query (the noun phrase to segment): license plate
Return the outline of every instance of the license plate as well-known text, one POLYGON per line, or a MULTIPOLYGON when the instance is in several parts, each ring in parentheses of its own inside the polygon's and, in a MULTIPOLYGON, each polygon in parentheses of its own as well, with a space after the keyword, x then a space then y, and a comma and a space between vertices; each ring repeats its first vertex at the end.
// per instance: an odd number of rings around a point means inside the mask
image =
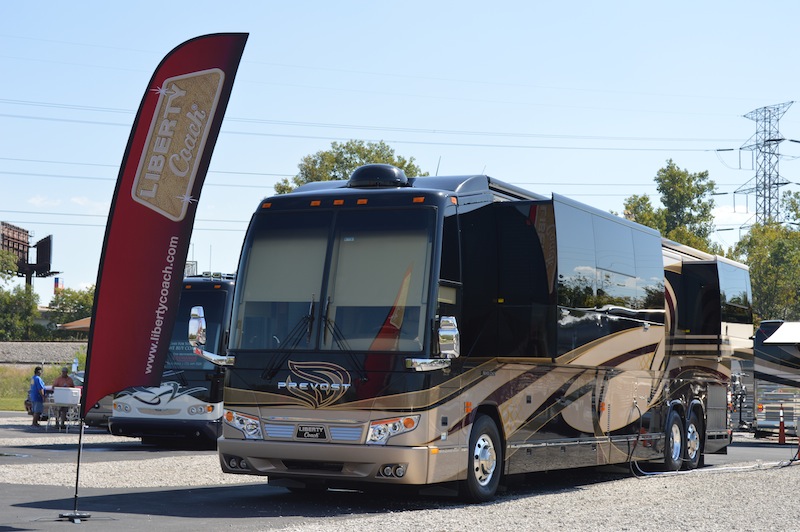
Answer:
POLYGON ((324 426, 310 425, 299 425, 297 428, 296 437, 300 439, 313 440, 323 440, 327 439, 327 438, 324 426))

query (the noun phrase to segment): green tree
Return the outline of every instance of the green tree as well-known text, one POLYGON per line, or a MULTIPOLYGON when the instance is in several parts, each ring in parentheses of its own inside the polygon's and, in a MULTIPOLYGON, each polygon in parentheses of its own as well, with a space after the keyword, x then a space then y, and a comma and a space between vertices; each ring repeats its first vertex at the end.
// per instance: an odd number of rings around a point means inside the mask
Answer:
POLYGON ((14 277, 15 277, 18 270, 17 263, 17 257, 14 253, 0 249, 0 285, 4 284, 14 277))
POLYGON ((40 316, 37 309, 38 301, 38 295, 27 287, 17 286, 10 290, 0 289, 0 341, 12 341, 41 339, 46 334, 43 327, 35 325, 34 320, 40 316))
POLYGON ((633 195, 626 199, 624 205, 624 214, 625 218, 658 230, 663 233, 666 231, 666 223, 663 213, 663 209, 656 210, 647 195, 633 195))
POLYGON ((428 175, 428 173, 422 173, 420 168, 414 164, 414 157, 406 158, 396 155, 394 149, 382 141, 376 143, 357 140, 351 140, 344 143, 333 142, 330 150, 322 151, 304 157, 298 167, 300 172, 290 181, 286 177, 275 185, 275 193, 282 194, 290 192, 297 187, 310 182, 334 180, 346 180, 356 168, 365 164, 381 163, 395 166, 403 170, 408 177, 414 177, 428 175))
POLYGON ((749 264, 753 298, 754 310, 760 319, 769 319, 800 320, 800 295, 797 280, 800 275, 800 232, 785 226, 777 224, 762 225, 758 224, 751 227, 749 232, 739 240, 733 251, 733 257, 749 264))
POLYGON ((66 323, 91 316, 94 302, 94 291, 95 287, 93 285, 88 288, 83 290, 63 289, 58 291, 51 301, 49 306, 51 310, 51 321, 54 325, 66 323))
POLYGON ((797 226, 800 221, 800 192, 785 192, 781 200, 781 207, 784 218, 788 220, 790 224, 797 226))
POLYGON ((633 195, 624 201, 624 216, 629 219, 659 230, 665 237, 701 250, 722 254, 722 248, 710 241, 710 236, 714 230, 713 215, 714 200, 708 197, 715 191, 715 183, 710 179, 707 171, 692 173, 685 169, 681 169, 669 158, 666 166, 658 170, 654 179, 660 194, 661 207, 655 208, 647 196, 633 195))

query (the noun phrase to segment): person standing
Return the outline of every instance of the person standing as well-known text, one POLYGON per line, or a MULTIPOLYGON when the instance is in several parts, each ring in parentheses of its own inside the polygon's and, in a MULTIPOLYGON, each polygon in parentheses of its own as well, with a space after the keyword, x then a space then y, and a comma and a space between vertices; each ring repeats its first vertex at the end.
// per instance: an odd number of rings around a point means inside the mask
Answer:
MULTIPOLYGON (((69 367, 62 367, 61 375, 54 380, 53 384, 53 388, 60 387, 67 387, 71 388, 75 387, 73 379, 68 375, 69 367)), ((60 407, 58 411, 58 415, 56 419, 56 429, 65 429, 68 407, 60 407)))
POLYGON ((33 413, 33 417, 32 426, 36 427, 40 426, 39 422, 44 409, 45 387, 43 379, 41 378, 42 370, 42 366, 37 366, 34 371, 34 375, 31 379, 31 384, 29 394, 29 398, 31 402, 31 409, 33 413))

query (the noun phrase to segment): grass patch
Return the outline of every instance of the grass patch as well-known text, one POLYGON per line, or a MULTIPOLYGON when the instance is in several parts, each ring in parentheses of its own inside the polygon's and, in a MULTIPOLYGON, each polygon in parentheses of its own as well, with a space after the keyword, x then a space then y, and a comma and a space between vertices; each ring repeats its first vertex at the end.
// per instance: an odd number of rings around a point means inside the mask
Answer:
MULTIPOLYGON (((25 366, 0 366, 0 410, 7 411, 25 411, 24 405, 24 401, 28 394, 30 387, 30 382, 34 372, 35 364, 29 367, 25 366)), ((43 366, 43 373, 42 377, 47 385, 51 385, 55 378, 59 376, 61 372, 61 365, 43 366)))
POLYGON ((25 398, 10 398, 0 397, 0 411, 15 411, 24 412, 25 410, 23 402, 25 398))

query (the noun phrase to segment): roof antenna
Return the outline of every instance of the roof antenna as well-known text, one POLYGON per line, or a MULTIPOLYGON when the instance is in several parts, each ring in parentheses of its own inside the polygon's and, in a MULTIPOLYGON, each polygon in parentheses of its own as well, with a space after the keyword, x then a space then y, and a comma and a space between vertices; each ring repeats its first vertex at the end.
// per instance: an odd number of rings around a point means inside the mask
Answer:
POLYGON ((437 165, 435 176, 438 176, 438 173, 441 161, 441 155, 440 155, 438 160, 437 165))

